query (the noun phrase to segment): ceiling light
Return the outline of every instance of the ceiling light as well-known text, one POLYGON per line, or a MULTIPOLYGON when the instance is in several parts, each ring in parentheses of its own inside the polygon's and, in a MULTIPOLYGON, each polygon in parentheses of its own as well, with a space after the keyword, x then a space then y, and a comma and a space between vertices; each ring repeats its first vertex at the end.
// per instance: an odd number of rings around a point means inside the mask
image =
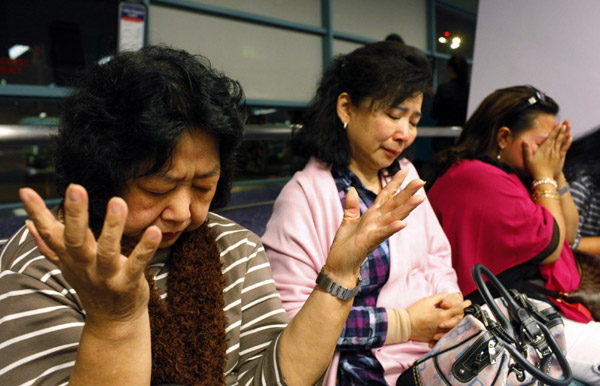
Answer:
POLYGON ((10 47, 8 51, 9 57, 12 61, 16 59, 25 53, 30 50, 30 46, 17 44, 10 47))

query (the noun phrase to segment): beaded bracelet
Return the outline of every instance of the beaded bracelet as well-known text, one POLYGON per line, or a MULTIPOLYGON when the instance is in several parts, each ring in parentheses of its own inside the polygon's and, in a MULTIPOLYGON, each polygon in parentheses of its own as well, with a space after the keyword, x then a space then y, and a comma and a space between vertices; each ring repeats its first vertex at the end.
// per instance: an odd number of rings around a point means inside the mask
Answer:
POLYGON ((532 190, 534 190, 538 185, 543 184, 549 184, 553 185, 556 189, 558 189, 558 185, 556 181, 556 180, 549 178, 542 178, 544 179, 534 180, 531 185, 532 190))
POLYGON ((547 198, 560 199, 560 197, 558 191, 554 189, 550 189, 552 190, 535 190, 532 194, 532 198, 535 202, 536 201, 541 198, 547 198))
POLYGON ((561 196, 567 193, 570 189, 570 186, 567 182, 566 185, 562 188, 558 190, 559 195, 561 196))

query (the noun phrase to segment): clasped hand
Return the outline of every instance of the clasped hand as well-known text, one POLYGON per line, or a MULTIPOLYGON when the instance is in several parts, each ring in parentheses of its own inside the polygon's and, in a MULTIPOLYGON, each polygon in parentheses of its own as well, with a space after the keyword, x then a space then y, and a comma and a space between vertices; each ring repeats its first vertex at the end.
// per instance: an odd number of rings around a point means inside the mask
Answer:
POLYGON ((49 260, 59 267, 66 281, 76 290, 86 312, 87 323, 92 322, 101 324, 115 322, 125 322, 138 318, 146 312, 149 296, 149 287, 144 275, 144 269, 159 246, 162 232, 155 226, 148 227, 129 257, 124 256, 120 252, 122 237, 128 210, 125 201, 116 197, 109 201, 101 234, 97 240, 88 226, 88 197, 85 189, 78 185, 70 185, 66 192, 64 206, 64 224, 58 221, 48 209, 40 196, 31 189, 25 188, 20 190, 20 197, 32 221, 28 221, 27 226, 34 238, 41 253, 49 260))
POLYGON ((411 335, 410 339, 429 343, 431 347, 447 332, 456 326, 462 319, 464 315, 464 308, 471 304, 471 300, 463 300, 462 293, 439 293, 419 300, 407 309, 411 322, 411 335))

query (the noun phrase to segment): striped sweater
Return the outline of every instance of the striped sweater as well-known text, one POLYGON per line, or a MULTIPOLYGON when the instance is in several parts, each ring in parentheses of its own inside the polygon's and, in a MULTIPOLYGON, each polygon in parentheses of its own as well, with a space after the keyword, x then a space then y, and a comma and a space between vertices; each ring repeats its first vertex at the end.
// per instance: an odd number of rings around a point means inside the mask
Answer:
MULTIPOLYGON (((23 226, 0 251, 0 385, 66 385, 75 362, 79 338, 85 322, 85 314, 77 294, 64 279, 59 269, 41 255, 27 229, 23 226)), ((288 321, 272 278, 271 270, 261 243, 257 236, 233 222, 215 214, 209 213, 209 226, 215 235, 223 263, 225 314, 227 321, 227 361, 225 377, 227 385, 275 385, 284 384, 278 365, 277 342, 288 321)), ((161 298, 168 300, 167 281, 169 268, 168 253, 158 252, 149 264, 161 298)))
POLYGON ((571 248, 578 248, 580 242, 582 237, 595 237, 600 236, 600 189, 595 184, 593 179, 589 175, 583 174, 576 179, 570 182, 571 186, 570 188, 573 199, 579 213, 579 226, 577 236, 571 248))

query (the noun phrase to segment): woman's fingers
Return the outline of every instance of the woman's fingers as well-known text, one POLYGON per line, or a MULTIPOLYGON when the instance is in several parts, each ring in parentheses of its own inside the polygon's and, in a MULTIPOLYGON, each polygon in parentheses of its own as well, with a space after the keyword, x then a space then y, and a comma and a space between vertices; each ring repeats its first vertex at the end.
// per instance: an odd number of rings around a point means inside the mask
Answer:
POLYGON ((123 199, 115 197, 109 201, 103 226, 102 232, 97 242, 97 259, 96 263, 99 275, 104 276, 111 276, 117 272, 121 263, 120 255, 121 249, 121 240, 127 214, 127 205, 123 199))
POLYGON ((404 169, 397 172, 381 191, 374 202, 374 206, 378 207, 385 204, 390 198, 395 196, 402 183, 403 183, 408 173, 408 169, 404 169))
POLYGON ((450 318, 447 320, 439 324, 439 328, 445 331, 449 331, 450 330, 460 323, 460 322, 463 318, 463 314, 462 313, 459 315, 455 315, 450 318))
POLYGON ((397 220, 382 226, 382 224, 373 230, 370 236, 370 242, 369 251, 373 250, 380 244, 392 235, 399 231, 403 230, 407 225, 406 221, 401 220, 397 220))
POLYGON ((382 206, 379 221, 381 225, 385 225, 393 221, 403 220, 419 205, 425 200, 425 197, 420 195, 415 195, 416 192, 424 186, 425 182, 419 179, 412 181, 400 192, 382 206))
POLYGON ((64 254, 64 249, 63 234, 64 226, 59 222, 55 218, 45 204, 42 198, 33 190, 29 188, 23 188, 19 190, 20 198, 32 222, 32 227, 28 226, 29 231, 34 230, 33 235, 37 237, 36 242, 40 245, 39 241, 43 241, 42 249, 46 250, 48 254, 44 256, 50 257, 64 254))
POLYGON ((571 126, 568 120, 563 121, 563 129, 565 134, 564 139, 561 145, 560 152, 561 150, 561 155, 563 158, 566 154, 571 145, 572 141, 571 126))
POLYGON ((35 227, 35 224, 30 220, 26 220, 26 226, 29 231, 33 237, 40 252, 49 260, 58 266, 59 266, 60 260, 57 255, 44 241, 35 227))
POLYGON ((532 161, 533 156, 533 152, 532 152, 531 148, 527 142, 523 142, 522 144, 523 156, 527 164, 531 164, 533 160, 532 161))
POLYGON ((408 183, 406 187, 396 194, 393 198, 396 202, 400 203, 407 200, 411 197, 420 189, 425 185, 425 181, 418 179, 414 179, 408 183))
POLYGON ((93 261, 95 253, 95 242, 88 226, 88 198, 86 190, 80 185, 71 184, 66 190, 64 206, 64 242, 66 250, 70 256, 77 258, 77 260, 87 262, 93 261))
POLYGON ((561 149, 566 139, 567 134, 566 129, 566 127, 562 124, 560 124, 558 128, 556 130, 556 139, 554 145, 555 151, 560 154, 560 149, 561 149))
POLYGON ((383 214, 393 211, 397 208, 402 206, 408 202, 412 197, 419 197, 414 194, 425 185, 425 182, 419 179, 416 179, 411 181, 400 191, 396 194, 390 197, 386 201, 381 203, 380 209, 383 214))
MULTIPOLYGON (((399 193, 392 195, 385 201, 381 201, 379 208, 372 207, 370 210, 376 210, 376 216, 372 217, 375 228, 372 235, 374 243, 379 243, 386 239, 393 234, 403 229, 407 224, 404 220, 410 213, 414 209, 426 199, 422 196, 413 195, 424 186, 424 181, 417 179, 412 181, 403 189, 399 193)), ((398 184, 390 190, 396 193, 398 184)), ((403 181, 406 175, 401 175, 403 181)))
POLYGON ((433 337, 431 341, 428 345, 430 347, 428 348, 433 348, 437 343, 445 334, 445 332, 441 333, 436 333, 433 337))
POLYGON ((450 309, 460 303, 463 302, 463 298, 461 293, 457 292, 456 293, 452 293, 447 296, 440 304, 441 309, 450 309))
POLYGON ((407 222, 404 219, 419 205, 426 199, 422 196, 412 196, 400 206, 388 212, 381 215, 377 218, 377 227, 374 233, 374 238, 378 241, 377 245, 395 233, 403 229, 407 226, 407 222))
POLYGON ((537 151, 532 156, 539 156, 552 157, 554 152, 560 149, 565 141, 570 134, 570 125, 567 120, 564 122, 560 122, 554 126, 548 136, 539 146, 537 151))
POLYGON ((384 227, 389 226, 394 228, 398 225, 395 224, 403 224, 402 228, 408 224, 404 221, 413 210, 423 202, 425 201, 425 197, 421 196, 413 196, 403 203, 403 204, 396 207, 392 210, 386 213, 381 215, 378 220, 380 226, 385 230, 384 227))
POLYGON ((360 203, 358 193, 354 187, 350 187, 346 195, 345 201, 344 216, 344 220, 352 219, 356 219, 360 217, 360 203))
POLYGON ((162 234, 160 230, 157 226, 150 226, 145 232, 126 262, 126 267, 127 275, 133 279, 143 274, 145 268, 160 245, 162 234))

